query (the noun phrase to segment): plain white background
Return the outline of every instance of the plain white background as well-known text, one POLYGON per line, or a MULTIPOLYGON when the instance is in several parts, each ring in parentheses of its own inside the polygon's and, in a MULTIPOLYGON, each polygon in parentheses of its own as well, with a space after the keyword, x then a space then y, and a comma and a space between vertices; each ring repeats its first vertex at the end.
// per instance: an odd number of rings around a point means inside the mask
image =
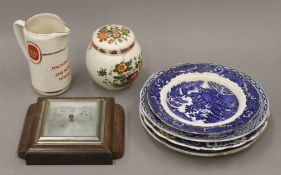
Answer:
POLYGON ((270 174, 274 175, 280 174, 281 156, 280 125, 281 121, 280 117, 281 85, 280 81, 281 69, 281 1, 267 0, 201 0, 141 1, 117 0, 111 1, 105 0, 101 1, 87 0, 82 1, 68 0, 60 1, 36 0, 0 0, 0 141, 0 175, 15 174, 25 175, 34 174, 47 175, 64 174, 71 175, 84 174, 114 175, 135 174, 188 174, 229 175, 246 174, 251 175, 270 174), (39 95, 34 92, 31 87, 28 65, 15 39, 12 28, 13 20, 24 19, 41 12, 50 12, 59 15, 71 29, 71 34, 69 39, 71 68, 74 80, 72 86, 63 96, 114 96, 117 102, 123 105, 126 113, 126 137, 125 154, 123 158, 114 162, 113 166, 26 166, 24 161, 18 158, 16 152, 26 111, 29 105, 34 102, 39 95), (268 128, 258 142, 248 150, 230 156, 215 158, 202 158, 183 155, 167 149, 150 138, 143 128, 138 118, 139 91, 145 81, 152 73, 171 65, 186 62, 211 62, 231 66, 249 74, 263 85, 270 99, 272 116, 268 128), (143 68, 139 77, 130 88, 115 92, 104 90, 92 82, 85 65, 85 54, 87 46, 91 39, 92 32, 100 26, 109 23, 118 23, 126 25, 133 30, 143 49, 143 68))

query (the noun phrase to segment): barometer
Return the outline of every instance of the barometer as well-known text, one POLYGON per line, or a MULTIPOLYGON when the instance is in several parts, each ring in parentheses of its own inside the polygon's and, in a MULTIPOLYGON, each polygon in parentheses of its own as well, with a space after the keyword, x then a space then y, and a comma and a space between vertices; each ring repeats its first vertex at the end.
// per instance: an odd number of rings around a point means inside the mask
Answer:
POLYGON ((123 109, 119 104, 115 104, 114 98, 108 97, 74 97, 76 98, 39 97, 36 103, 32 104, 28 109, 22 133, 18 150, 19 157, 25 159, 27 164, 112 164, 113 160, 122 157, 124 152, 124 114, 123 109))

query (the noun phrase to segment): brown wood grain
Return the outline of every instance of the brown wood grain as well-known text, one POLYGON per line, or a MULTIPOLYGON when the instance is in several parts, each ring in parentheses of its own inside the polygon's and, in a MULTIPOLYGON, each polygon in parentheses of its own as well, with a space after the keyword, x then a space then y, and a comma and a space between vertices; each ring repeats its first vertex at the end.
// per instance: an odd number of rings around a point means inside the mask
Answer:
POLYGON ((24 158, 28 149, 29 148, 33 146, 38 126, 39 118, 41 111, 42 104, 38 103, 31 105, 30 106, 27 111, 25 120, 24 125, 22 131, 21 137, 18 149, 18 155, 20 158, 24 158))
POLYGON ((31 165, 94 165, 92 164, 99 165, 97 164, 104 165, 109 165, 113 163, 112 158, 112 153, 102 148, 98 149, 89 147, 85 148, 86 147, 67 148, 59 147, 61 148, 55 147, 57 148, 51 147, 53 148, 40 148, 36 147, 38 148, 30 148, 27 153, 26 156, 26 164, 31 165))
POLYGON ((125 141, 125 118, 124 111, 121 105, 117 104, 115 106, 114 122, 113 139, 113 148, 112 152, 113 156, 113 159, 118 159, 122 157, 123 157, 124 153, 125 141))
POLYGON ((103 144, 107 150, 107 151, 111 151, 113 146, 113 126, 114 108, 114 98, 110 97, 105 97, 106 101, 105 118, 104 136, 104 144, 103 144))
POLYGON ((26 118, 24 124, 18 150, 18 156, 25 159, 27 164, 32 165, 52 165, 89 164, 112 164, 114 158, 120 158, 124 153, 124 112, 121 106, 114 103, 114 98, 110 97, 77 97, 73 98, 69 97, 39 97, 36 104, 32 104, 28 109, 26 114, 26 118), (103 143, 99 145, 55 145, 41 145, 36 143, 36 137, 37 129, 39 126, 39 121, 42 108, 43 101, 49 99, 105 99, 106 101, 105 117, 104 130, 104 134, 103 143), (117 117, 113 116, 117 115, 117 117))

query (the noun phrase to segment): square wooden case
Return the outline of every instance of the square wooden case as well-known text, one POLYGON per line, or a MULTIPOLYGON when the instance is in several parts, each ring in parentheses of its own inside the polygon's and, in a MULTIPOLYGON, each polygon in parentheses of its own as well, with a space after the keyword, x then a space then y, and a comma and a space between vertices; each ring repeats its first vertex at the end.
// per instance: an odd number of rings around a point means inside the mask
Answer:
POLYGON ((26 164, 34 165, 51 164, 55 165, 72 164, 112 164, 114 159, 122 158, 124 151, 124 127, 125 123, 124 112, 122 106, 114 103, 114 98, 110 97, 71 97, 67 98, 49 97, 38 97, 37 103, 31 104, 27 111, 18 150, 18 157, 26 160, 26 164))

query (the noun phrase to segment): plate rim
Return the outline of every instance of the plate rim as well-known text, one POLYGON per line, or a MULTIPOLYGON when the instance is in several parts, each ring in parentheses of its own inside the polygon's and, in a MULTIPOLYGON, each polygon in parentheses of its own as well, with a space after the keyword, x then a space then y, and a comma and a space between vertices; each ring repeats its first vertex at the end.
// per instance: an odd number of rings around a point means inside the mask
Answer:
MULTIPOLYGON (((156 129, 150 124, 148 124, 145 118, 147 118, 141 113, 141 111, 139 115, 143 115, 141 116, 141 120, 143 120, 144 124, 148 126, 154 133, 160 137, 161 137, 176 145, 178 145, 184 147, 185 147, 196 150, 204 150, 219 151, 232 148, 236 148, 245 144, 257 138, 261 133, 262 132, 266 129, 268 125, 268 121, 267 121, 259 128, 255 131, 252 132, 256 132, 255 134, 250 137, 250 139, 246 140, 241 140, 241 142, 228 147, 227 146, 221 147, 219 147, 211 148, 187 145, 187 144, 179 142, 180 141, 173 140, 164 135, 160 132, 159 131, 155 131, 156 129)), ((222 141, 225 142, 229 142, 234 141, 236 140, 232 140, 228 141, 222 141)), ((210 142, 213 143, 220 143, 218 142, 210 142)), ((200 142, 203 143, 209 143, 207 142, 200 142)), ((190 141, 193 142, 198 142, 196 141, 190 141)), ((240 139, 242 138, 237 138, 240 139)), ((164 130, 163 132, 165 132, 164 130)), ((175 135, 174 137, 176 137, 175 135)), ((245 135, 244 137, 246 137, 245 135)))
MULTIPOLYGON (((260 102, 258 90, 255 88, 249 80, 245 78, 245 74, 241 72, 236 69, 227 66, 211 63, 188 63, 182 64, 175 65, 157 72, 157 76, 150 82, 150 86, 148 88, 147 94, 148 100, 148 104, 153 113, 161 120, 168 125, 182 131, 187 132, 200 134, 201 133, 208 133, 212 134, 228 132, 246 123, 252 119, 256 116, 259 110, 260 106, 260 102), (152 98, 151 94, 152 88, 156 89, 151 86, 154 83, 156 83, 160 76, 165 76, 166 73, 173 70, 180 69, 176 71, 181 75, 188 73, 185 69, 186 67, 190 67, 189 70, 196 69, 200 68, 200 66, 204 67, 209 66, 213 70, 219 69, 229 71, 234 73, 243 79, 245 79, 247 84, 251 85, 257 94, 258 100, 257 98, 258 104, 256 111, 252 114, 250 118, 245 114, 245 108, 243 111, 243 115, 241 115, 231 122, 223 125, 218 126, 208 127, 196 126, 184 123, 177 120, 170 116, 163 108, 158 99, 152 98), (157 113, 157 109, 159 109, 158 111, 157 113)), ((213 73, 215 73, 220 76, 222 76, 214 71, 213 73)), ((161 90, 159 88, 159 95, 161 90)), ((253 78, 247 76, 251 79, 253 78)), ((223 77, 228 79, 228 77, 223 77)), ((243 88, 246 89, 248 88, 243 88)))
MULTIPOLYGON (((252 132, 261 126, 264 122, 268 118, 270 114, 270 109, 269 111, 270 106, 268 97, 260 84, 255 80, 248 76, 248 75, 244 74, 250 81, 255 87, 259 89, 258 91, 260 95, 260 98, 264 99, 263 100, 263 106, 264 106, 259 112, 259 117, 252 120, 243 126, 242 126, 238 132, 234 131, 237 134, 227 134, 229 135, 224 137, 218 138, 215 139, 219 141, 224 141, 233 140, 244 136, 252 132)), ((209 138, 205 139, 201 138, 197 138, 191 135, 195 135, 197 134, 189 133, 184 133, 180 134, 172 130, 176 130, 177 129, 173 128, 159 120, 158 122, 153 120, 158 120, 156 115, 155 117, 151 111, 151 113, 148 111, 144 109, 144 113, 145 112, 148 119, 156 126, 160 128, 170 134, 181 138, 190 140, 195 141, 208 142, 213 140, 209 138), (192 134, 188 137, 187 134, 192 134)), ((149 110, 149 106, 145 107, 146 100, 144 100, 148 86, 151 80, 155 78, 159 72, 155 72, 157 73, 152 74, 145 82, 139 94, 140 96, 140 103, 143 109, 144 108, 148 108, 149 110)))
POLYGON ((181 148, 176 148, 170 145, 156 137, 152 132, 147 129, 145 125, 141 119, 142 118, 140 118, 142 125, 148 134, 155 140, 159 143, 170 149, 179 153, 180 153, 192 156, 205 157, 214 157, 230 155, 244 150, 248 148, 254 144, 255 144, 258 139, 260 138, 263 133, 261 133, 258 137, 251 141, 250 141, 244 145, 238 148, 231 149, 226 151, 224 151, 217 153, 197 153, 184 150, 180 149, 181 148))

